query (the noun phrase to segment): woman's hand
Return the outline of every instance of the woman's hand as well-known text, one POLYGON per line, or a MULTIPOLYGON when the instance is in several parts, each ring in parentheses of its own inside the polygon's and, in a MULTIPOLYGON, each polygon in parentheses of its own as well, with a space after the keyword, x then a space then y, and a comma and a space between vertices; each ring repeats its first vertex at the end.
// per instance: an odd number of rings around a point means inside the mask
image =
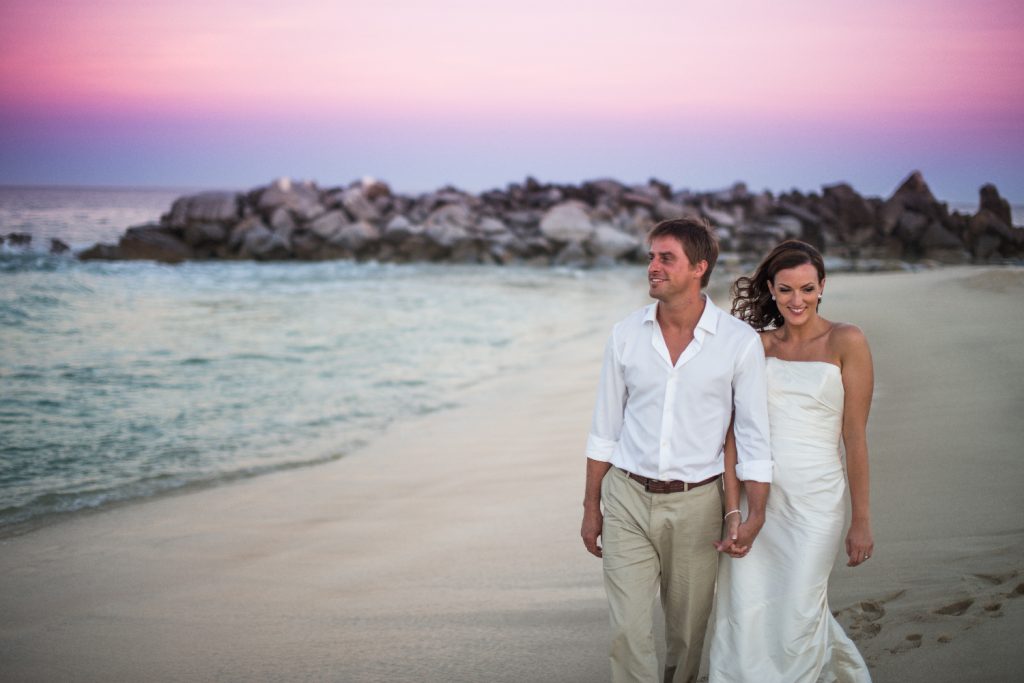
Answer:
POLYGON ((740 512, 727 515, 724 521, 722 541, 714 542, 715 549, 719 552, 724 553, 736 558, 743 557, 749 550, 749 546, 739 546, 735 543, 737 539, 740 525, 740 512))
POLYGON ((851 525, 845 541, 845 546, 849 560, 847 566, 857 566, 872 556, 874 549, 874 543, 869 521, 859 521, 855 520, 851 525))

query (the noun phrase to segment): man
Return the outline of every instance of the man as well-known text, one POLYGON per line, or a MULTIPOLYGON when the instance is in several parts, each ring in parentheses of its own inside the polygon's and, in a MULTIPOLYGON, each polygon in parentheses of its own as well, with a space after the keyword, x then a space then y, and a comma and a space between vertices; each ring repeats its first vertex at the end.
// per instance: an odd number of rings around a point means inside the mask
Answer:
POLYGON ((612 627, 611 661, 613 681, 659 682, 653 632, 653 600, 659 587, 666 620, 666 657, 664 681, 678 683, 696 681, 713 596, 723 518, 721 482, 726 434, 732 419, 738 454, 737 475, 744 482, 749 511, 733 543, 748 548, 761 528, 771 475, 763 345, 752 328, 716 307, 704 293, 718 255, 718 245, 705 223, 687 219, 660 222, 649 234, 649 294, 658 301, 628 316, 614 327, 606 349, 591 432, 588 436, 586 486, 581 534, 588 551, 602 559, 612 627))

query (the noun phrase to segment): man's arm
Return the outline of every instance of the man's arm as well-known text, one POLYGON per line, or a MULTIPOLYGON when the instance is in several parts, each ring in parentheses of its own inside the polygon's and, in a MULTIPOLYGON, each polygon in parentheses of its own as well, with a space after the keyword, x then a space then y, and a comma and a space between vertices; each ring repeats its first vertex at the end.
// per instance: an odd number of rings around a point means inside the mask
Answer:
POLYGON ((737 477, 743 481, 748 503, 748 515, 738 529, 735 546, 750 547, 764 523, 765 508, 770 488, 772 463, 771 459, 767 404, 767 388, 764 351, 759 339, 754 339, 737 363, 733 384, 734 392, 734 431, 737 448, 737 477))
POLYGON ((581 527, 581 535, 588 551, 598 557, 603 556, 597 541, 603 526, 603 516, 601 510, 601 483, 611 466, 610 460, 618 441, 621 431, 627 394, 621 366, 618 361, 613 333, 606 346, 597 398, 595 405, 591 430, 588 436, 586 450, 587 459, 583 519, 581 527))

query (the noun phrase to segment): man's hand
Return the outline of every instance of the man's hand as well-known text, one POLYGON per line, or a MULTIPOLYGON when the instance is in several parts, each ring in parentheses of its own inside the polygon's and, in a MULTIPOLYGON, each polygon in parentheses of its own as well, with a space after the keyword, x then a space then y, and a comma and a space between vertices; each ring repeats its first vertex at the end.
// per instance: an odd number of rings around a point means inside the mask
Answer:
POLYGON ((602 535, 603 517, 599 504, 595 506, 585 506, 581 530, 581 536, 586 548, 589 552, 597 557, 602 557, 602 549, 598 543, 598 538, 602 535))
POLYGON ((742 553, 739 557, 746 555, 752 546, 754 541, 764 524, 764 517, 752 514, 748 514, 747 519, 742 522, 738 527, 736 537, 733 543, 733 548, 742 553))

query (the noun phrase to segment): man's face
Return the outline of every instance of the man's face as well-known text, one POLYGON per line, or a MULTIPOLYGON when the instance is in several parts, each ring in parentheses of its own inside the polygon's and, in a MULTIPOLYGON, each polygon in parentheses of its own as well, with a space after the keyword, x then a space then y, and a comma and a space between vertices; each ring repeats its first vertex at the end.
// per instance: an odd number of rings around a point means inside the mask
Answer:
POLYGON ((697 264, 691 264, 679 240, 670 236, 661 236, 654 239, 650 244, 648 275, 650 296, 661 301, 667 301, 675 296, 686 293, 700 293, 700 280, 706 267, 706 263, 702 261, 697 264))

